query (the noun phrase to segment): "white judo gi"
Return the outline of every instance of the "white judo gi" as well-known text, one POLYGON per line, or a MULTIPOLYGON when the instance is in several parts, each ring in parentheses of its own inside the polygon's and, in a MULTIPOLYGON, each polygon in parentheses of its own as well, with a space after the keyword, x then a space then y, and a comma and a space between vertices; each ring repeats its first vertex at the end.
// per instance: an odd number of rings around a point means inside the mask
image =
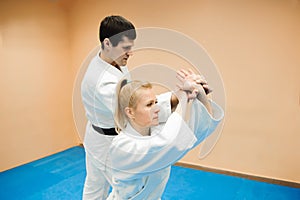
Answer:
MULTIPOLYGON (((81 86, 81 94, 83 103, 88 121, 85 134, 84 144, 86 155, 86 168, 87 174, 84 187, 83 196, 83 200, 92 199, 106 199, 108 195, 110 185, 107 180, 111 180, 111 175, 106 165, 107 161, 107 154, 112 141, 115 136, 104 135, 97 132, 93 129, 92 124, 98 127, 105 128, 114 128, 114 114, 116 102, 115 96, 116 94, 116 86, 120 79, 129 72, 127 66, 121 67, 122 71, 102 60, 99 56, 100 51, 91 61, 84 76, 81 86)), ((161 111, 159 115, 159 121, 165 121, 171 113, 171 107, 170 103, 171 93, 165 93, 158 96, 158 101, 161 106, 161 111)))
POLYGON ((111 200, 123 200, 127 199, 142 200, 159 200, 164 190, 169 177, 171 165, 180 159, 190 150, 210 135, 215 129, 224 116, 223 109, 211 101, 213 112, 213 116, 209 114, 207 110, 203 104, 197 100, 193 101, 189 124, 186 123, 179 114, 175 112, 171 114, 167 121, 155 127, 151 128, 151 136, 142 136, 132 128, 130 124, 117 136, 113 140, 109 152, 108 162, 112 169, 111 174, 112 174, 113 190, 108 199, 111 200))

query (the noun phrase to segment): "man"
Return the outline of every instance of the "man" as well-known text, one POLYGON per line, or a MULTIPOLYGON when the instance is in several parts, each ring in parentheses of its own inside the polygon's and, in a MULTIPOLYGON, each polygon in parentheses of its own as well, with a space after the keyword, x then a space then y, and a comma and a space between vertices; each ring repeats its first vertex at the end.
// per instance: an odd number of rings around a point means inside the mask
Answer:
MULTIPOLYGON (((101 21, 99 32, 99 37, 101 44, 101 51, 91 60, 82 82, 81 89, 82 100, 84 105, 88 121, 85 135, 84 144, 86 155, 86 168, 87 174, 84 186, 83 195, 83 199, 106 199, 109 191, 111 176, 109 168, 105 165, 107 157, 108 149, 114 136, 116 135, 113 113, 114 113, 116 100, 115 96, 116 86, 118 82, 128 71, 126 66, 128 58, 132 55, 132 49, 136 35, 135 27, 131 22, 120 16, 108 16, 101 21)), ((178 103, 177 98, 170 93, 166 93, 157 98, 163 111, 159 121, 164 121, 178 103)))

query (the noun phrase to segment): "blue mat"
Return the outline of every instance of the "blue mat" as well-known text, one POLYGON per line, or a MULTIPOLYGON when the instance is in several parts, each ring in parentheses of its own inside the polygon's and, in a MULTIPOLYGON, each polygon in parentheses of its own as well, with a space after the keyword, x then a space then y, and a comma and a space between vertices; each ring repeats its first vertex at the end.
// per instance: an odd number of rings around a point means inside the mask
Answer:
MULTIPOLYGON (((43 199, 56 200, 80 200, 82 196, 82 192, 85 175, 85 168, 84 149, 81 147, 74 147, 53 155, 0 173, 0 200, 39 200, 43 199)), ((162 198, 164 200, 195 200, 199 199, 212 200, 226 199, 231 200, 286 200, 300 200, 300 189, 265 183, 251 180, 192 169, 175 166, 172 166, 171 176, 162 198)))

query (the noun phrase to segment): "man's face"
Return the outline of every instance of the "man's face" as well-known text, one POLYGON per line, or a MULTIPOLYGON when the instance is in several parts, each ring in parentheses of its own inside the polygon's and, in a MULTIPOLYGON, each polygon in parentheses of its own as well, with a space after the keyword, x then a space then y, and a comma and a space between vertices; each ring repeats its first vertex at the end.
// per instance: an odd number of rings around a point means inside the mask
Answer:
POLYGON ((129 39, 129 38, 124 36, 122 41, 119 42, 117 46, 113 47, 112 45, 111 51, 110 53, 111 57, 117 65, 121 66, 125 66, 127 63, 128 58, 132 55, 132 48, 134 44, 134 40, 129 39))

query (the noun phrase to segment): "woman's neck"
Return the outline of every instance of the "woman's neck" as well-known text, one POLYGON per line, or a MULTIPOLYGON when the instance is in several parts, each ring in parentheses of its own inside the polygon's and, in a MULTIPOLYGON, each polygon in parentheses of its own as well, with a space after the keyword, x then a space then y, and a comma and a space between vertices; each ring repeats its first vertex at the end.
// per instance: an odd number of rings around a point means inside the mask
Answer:
POLYGON ((143 136, 149 136, 150 134, 150 128, 148 127, 142 127, 137 124, 133 122, 132 124, 131 122, 131 125, 137 132, 143 136))

